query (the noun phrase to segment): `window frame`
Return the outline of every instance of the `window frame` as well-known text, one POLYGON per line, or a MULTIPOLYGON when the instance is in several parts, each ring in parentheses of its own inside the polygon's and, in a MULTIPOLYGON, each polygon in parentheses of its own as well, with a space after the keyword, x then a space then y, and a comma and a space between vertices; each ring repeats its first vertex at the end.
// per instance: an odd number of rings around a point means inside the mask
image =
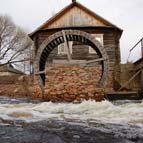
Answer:
MULTIPOLYGON (((62 44, 58 45, 58 55, 63 55, 67 54, 67 50, 65 46, 65 43, 60 43, 62 44), (65 48, 63 50, 63 52, 61 48, 65 48)), ((73 45, 73 41, 68 41, 70 52, 71 55, 72 53, 73 45)))
MULTIPOLYGON (((103 47, 103 34, 90 34, 94 37, 95 37, 96 40, 100 42, 100 43, 103 47), (97 39, 100 38, 100 40, 97 39)), ((89 54, 96 54, 96 52, 90 45, 89 48, 89 54)))

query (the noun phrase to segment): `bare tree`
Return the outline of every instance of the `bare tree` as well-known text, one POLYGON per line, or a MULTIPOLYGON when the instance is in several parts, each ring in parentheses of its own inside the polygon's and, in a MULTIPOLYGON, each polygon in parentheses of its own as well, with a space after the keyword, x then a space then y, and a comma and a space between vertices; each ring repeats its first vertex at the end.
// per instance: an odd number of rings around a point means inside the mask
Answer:
POLYGON ((23 30, 19 27, 15 25, 9 16, 0 16, 0 66, 7 64, 11 64, 15 65, 18 69, 25 70, 26 70, 26 67, 30 65, 32 58, 32 51, 33 43, 32 41, 23 30))

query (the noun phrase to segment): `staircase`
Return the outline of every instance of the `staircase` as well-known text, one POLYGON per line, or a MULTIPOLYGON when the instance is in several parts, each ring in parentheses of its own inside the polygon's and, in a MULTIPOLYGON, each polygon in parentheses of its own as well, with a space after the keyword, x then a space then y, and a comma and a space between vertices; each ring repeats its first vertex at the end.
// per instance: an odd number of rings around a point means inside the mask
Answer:
POLYGON ((127 62, 128 61, 129 63, 129 59, 131 55, 131 52, 136 48, 141 48, 141 58, 140 58, 135 62, 133 63, 133 67, 132 71, 134 71, 134 73, 121 87, 117 92, 109 92, 105 93, 105 94, 104 98, 111 101, 118 100, 139 100, 143 99, 143 38, 141 38, 131 49, 129 55, 127 62), (138 76, 139 80, 139 90, 137 91, 121 91, 125 88, 137 78, 138 76))

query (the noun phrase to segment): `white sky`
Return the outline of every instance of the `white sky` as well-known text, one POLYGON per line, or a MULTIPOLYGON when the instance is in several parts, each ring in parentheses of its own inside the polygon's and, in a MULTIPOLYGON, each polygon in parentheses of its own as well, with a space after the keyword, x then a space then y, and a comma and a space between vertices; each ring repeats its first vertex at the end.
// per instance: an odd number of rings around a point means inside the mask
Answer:
MULTIPOLYGON (((143 4, 143 0, 78 0, 78 3, 79 2, 90 9, 96 13, 124 30, 121 40, 121 59, 122 63, 126 62, 128 55, 129 49, 130 49, 140 40, 143 35, 143 4)), ((0 14, 7 14, 11 16, 16 24, 29 31, 29 33, 31 32, 38 27, 47 20, 54 14, 71 2, 71 0, 0 0, 0 14)), ((138 55, 136 54, 136 56, 140 56, 138 55)))

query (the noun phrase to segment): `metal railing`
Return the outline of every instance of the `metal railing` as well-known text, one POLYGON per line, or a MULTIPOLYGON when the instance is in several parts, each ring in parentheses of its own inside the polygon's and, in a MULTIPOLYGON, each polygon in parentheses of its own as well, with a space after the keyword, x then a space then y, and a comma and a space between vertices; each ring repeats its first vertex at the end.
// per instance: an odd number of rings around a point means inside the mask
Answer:
POLYGON ((139 60, 139 59, 143 58, 143 37, 130 49, 129 54, 127 61, 129 62, 130 56, 131 58, 131 54, 135 57, 136 56, 137 58, 136 59, 132 59, 134 62, 139 60), (135 55, 136 53, 137 55, 135 55), (137 54, 137 52, 138 52, 138 53, 137 54))

